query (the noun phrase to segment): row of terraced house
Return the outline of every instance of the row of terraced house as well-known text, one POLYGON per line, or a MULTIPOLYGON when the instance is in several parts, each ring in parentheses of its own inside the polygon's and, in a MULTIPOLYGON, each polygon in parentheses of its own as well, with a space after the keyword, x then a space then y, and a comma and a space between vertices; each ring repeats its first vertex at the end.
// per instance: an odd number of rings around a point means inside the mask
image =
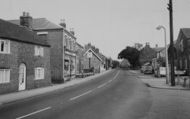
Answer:
POLYGON ((65 21, 63 19, 59 25, 58 25, 50 21, 45 18, 32 18, 28 13, 24 12, 20 19, 14 20, 4 20, 0 19, 0 94, 31 89, 52 85, 52 83, 62 83, 65 81, 75 77, 80 74, 83 74, 92 68, 93 73, 99 73, 107 69, 110 64, 111 60, 106 57, 101 53, 100 54, 99 49, 92 45, 90 43, 84 46, 78 43, 73 29, 67 30, 65 21))

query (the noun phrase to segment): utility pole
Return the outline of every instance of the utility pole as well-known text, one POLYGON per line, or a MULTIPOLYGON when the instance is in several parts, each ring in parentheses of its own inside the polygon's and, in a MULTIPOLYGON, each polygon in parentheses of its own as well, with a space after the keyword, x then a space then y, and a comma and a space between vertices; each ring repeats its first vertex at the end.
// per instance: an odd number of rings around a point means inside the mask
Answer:
POLYGON ((170 26, 170 53, 171 59, 170 57, 171 71, 171 86, 175 86, 175 78, 174 74, 175 76, 174 71, 174 50, 173 35, 173 5, 172 0, 169 0, 168 8, 169 12, 169 16, 170 26))

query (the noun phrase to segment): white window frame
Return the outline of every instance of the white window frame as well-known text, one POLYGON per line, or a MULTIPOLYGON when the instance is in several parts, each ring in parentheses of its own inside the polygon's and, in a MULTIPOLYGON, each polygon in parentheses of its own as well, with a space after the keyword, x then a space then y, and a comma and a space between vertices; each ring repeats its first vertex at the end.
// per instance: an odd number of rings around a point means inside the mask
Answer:
POLYGON ((44 79, 44 76, 45 72, 43 67, 39 67, 35 68, 35 80, 39 80, 44 79))
POLYGON ((48 32, 37 32, 37 35, 48 35, 48 32))
POLYGON ((10 54, 10 40, 6 40, 0 39, 0 53, 3 54, 10 54), (4 43, 3 50, 4 51, 1 51, 2 47, 2 43, 4 43))
POLYGON ((10 69, 0 69, 0 84, 9 83, 10 81, 10 69))
POLYGON ((35 46, 35 54, 33 55, 38 56, 39 56, 43 57, 44 55, 44 48, 40 46, 35 46))

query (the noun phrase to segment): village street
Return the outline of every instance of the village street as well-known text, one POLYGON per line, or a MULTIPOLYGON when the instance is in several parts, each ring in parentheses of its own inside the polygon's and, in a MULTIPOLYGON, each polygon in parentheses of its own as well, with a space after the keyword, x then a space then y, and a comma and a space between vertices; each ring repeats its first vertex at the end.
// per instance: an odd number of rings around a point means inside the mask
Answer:
POLYGON ((5 104, 0 107, 0 115, 1 119, 24 119, 22 118, 31 119, 94 119, 185 119, 190 118, 188 111, 190 108, 188 98, 189 100, 190 95, 189 91, 181 90, 177 90, 159 89, 147 87, 139 78, 144 75, 137 72, 115 69, 95 79, 87 81, 83 83, 62 89, 49 93, 38 96, 17 101, 5 104))

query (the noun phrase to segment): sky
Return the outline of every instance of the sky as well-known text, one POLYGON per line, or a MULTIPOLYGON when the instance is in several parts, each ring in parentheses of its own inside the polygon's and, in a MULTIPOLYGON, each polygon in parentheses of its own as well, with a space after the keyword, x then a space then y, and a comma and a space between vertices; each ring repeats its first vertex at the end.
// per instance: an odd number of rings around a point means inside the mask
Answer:
MULTIPOLYGON (((164 34, 163 30, 156 30, 157 25, 163 25, 167 30, 167 41, 169 44, 169 13, 167 9, 167 4, 169 0, 0 0, 0 18, 6 20, 17 19, 21 16, 23 11, 28 12, 34 18, 46 18, 54 23, 59 24, 61 19, 65 19, 67 25, 67 29, 74 28, 77 39, 77 41, 82 45, 89 43, 96 46, 104 55, 113 59, 117 59, 118 53, 127 46, 132 46, 136 43, 142 43, 144 46, 146 42, 150 43, 151 47, 155 47, 156 44, 161 47, 164 46, 164 34)), ((190 0, 173 0, 174 18, 174 40, 178 39, 177 38, 178 34, 180 28, 190 28, 190 0)))

